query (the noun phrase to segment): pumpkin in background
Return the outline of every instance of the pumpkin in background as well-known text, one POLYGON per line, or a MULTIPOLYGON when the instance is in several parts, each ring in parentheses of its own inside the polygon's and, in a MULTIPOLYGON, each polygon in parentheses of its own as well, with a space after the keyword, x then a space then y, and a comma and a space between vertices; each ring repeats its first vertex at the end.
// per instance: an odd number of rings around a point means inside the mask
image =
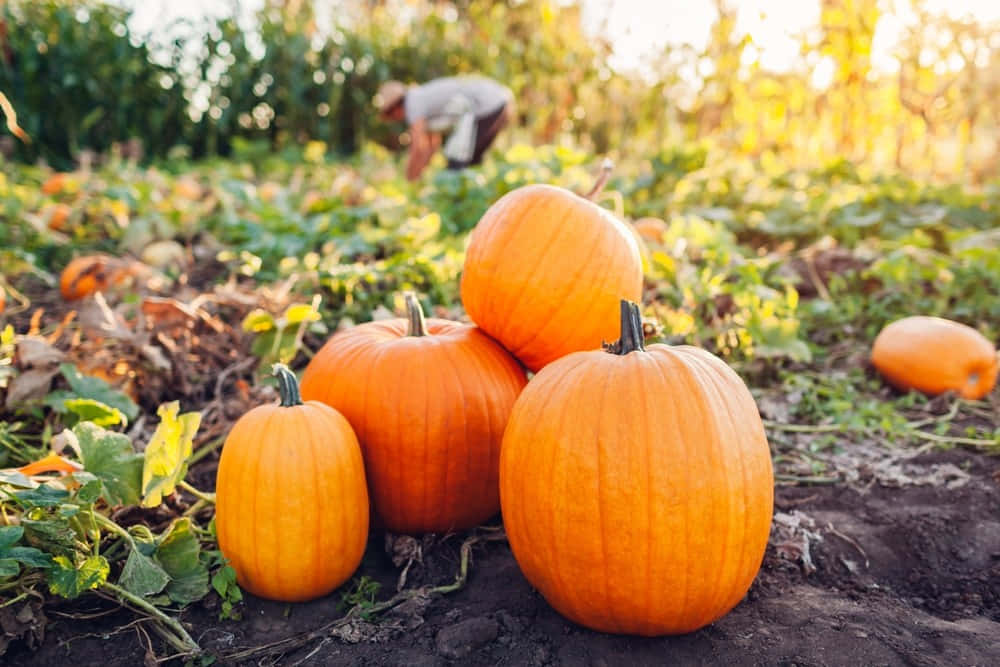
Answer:
POLYGON ((975 400, 986 396, 996 384, 998 373, 998 357, 994 346, 974 328, 948 319, 925 316, 912 316, 890 323, 876 336, 871 355, 872 364, 892 384, 903 391, 913 389, 932 395, 954 391, 964 398, 975 400))
POLYGON ((216 488, 216 528, 221 551, 236 572, 238 584, 259 597, 284 601, 304 601, 325 595, 347 580, 359 566, 367 541, 369 519, 367 490, 359 443, 347 420, 327 405, 312 401, 302 403, 294 374, 279 363, 274 367, 281 395, 280 405, 257 406, 235 422, 224 444, 218 469, 216 488))
POLYGON ((646 241, 661 242, 664 234, 668 231, 668 224, 659 218, 651 217, 645 217, 637 220, 633 223, 633 226, 640 236, 646 241))
POLYGON ((544 368, 530 382, 516 402, 502 444, 500 478, 503 518, 511 548, 526 578, 555 609, 575 622, 599 631, 650 636, 691 632, 720 618, 742 599, 759 569, 768 539, 773 505, 773 476, 768 442, 755 402, 741 378, 717 357, 699 348, 656 344, 644 349, 638 307, 622 302, 621 340, 598 351, 574 353, 544 368))
POLYGON ((62 172, 57 172, 50 175, 43 183, 41 187, 41 193, 48 195, 53 195, 61 193, 66 187, 70 174, 62 172))
POLYGON ((71 207, 64 203, 55 203, 57 204, 46 205, 43 209, 41 213, 46 222, 48 228, 57 231, 63 230, 72 213, 71 207))
MULTIPOLYGON (((470 318, 533 371, 571 352, 598 348, 604 340, 614 340, 619 299, 639 300, 642 294, 643 274, 639 247, 629 228, 606 209, 565 189, 546 185, 527 185, 506 194, 488 209, 471 233, 461 280, 461 300, 470 318)), ((602 177, 588 198, 600 190, 609 168, 605 166, 602 177)))
POLYGON ((362 447, 374 510, 389 531, 401 533, 443 532, 473 527, 499 511, 498 468, 500 443, 512 405, 526 381, 523 369, 503 348, 476 327, 442 319, 424 318, 415 295, 406 295, 407 318, 369 322, 335 334, 312 359, 302 376, 302 396, 324 402, 340 411, 354 427, 362 447))
POLYGON ((4 287, 0 284, 0 314, 2 314, 5 309, 6 305, 6 292, 4 287))
POLYGON ((84 298, 98 291, 104 291, 113 286, 125 282, 128 278, 145 273, 148 269, 139 263, 129 260, 112 257, 107 255, 98 254, 78 257, 70 261, 60 274, 60 291, 63 298, 69 301, 84 298))

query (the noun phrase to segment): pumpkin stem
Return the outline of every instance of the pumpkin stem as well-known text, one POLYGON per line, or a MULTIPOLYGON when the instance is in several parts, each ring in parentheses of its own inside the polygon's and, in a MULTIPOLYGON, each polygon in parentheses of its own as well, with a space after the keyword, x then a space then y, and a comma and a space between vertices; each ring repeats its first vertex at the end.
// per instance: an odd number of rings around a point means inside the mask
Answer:
POLYGON ((406 335, 419 337, 428 335, 426 330, 424 314, 420 303, 415 294, 411 292, 407 292, 404 296, 406 307, 408 321, 406 335))
POLYGON ((586 199, 593 201, 602 191, 610 177, 614 167, 613 161, 609 158, 605 157, 602 162, 600 168, 597 178, 593 187, 585 196, 586 199))
POLYGON ((620 305, 621 321, 621 330, 620 339, 613 343, 603 343, 603 349, 607 352, 623 356, 635 351, 644 351, 644 339, 643 326, 638 305, 623 298, 620 305))
POLYGON ((294 373, 284 364, 277 363, 272 366, 272 372, 278 381, 280 400, 281 407, 291 407, 303 404, 300 393, 297 379, 294 373))

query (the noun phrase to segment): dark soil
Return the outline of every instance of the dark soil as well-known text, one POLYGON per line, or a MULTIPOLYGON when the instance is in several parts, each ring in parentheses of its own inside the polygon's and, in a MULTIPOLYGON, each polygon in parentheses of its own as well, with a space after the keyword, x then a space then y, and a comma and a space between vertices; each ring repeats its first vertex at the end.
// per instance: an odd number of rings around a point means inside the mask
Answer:
MULTIPOLYGON (((956 466, 969 475, 949 484, 891 488, 872 483, 865 489, 842 485, 778 487, 771 541, 760 573, 746 599, 722 620, 692 635, 651 639, 606 635, 584 629, 559 617, 522 577, 505 541, 482 542, 473 548, 468 583, 462 590, 426 601, 409 601, 371 621, 356 620, 301 645, 234 661, 224 656, 314 630, 343 615, 340 592, 309 604, 287 605, 247 597, 242 621, 219 621, 215 596, 182 614, 193 636, 224 664, 345 665, 629 665, 700 664, 783 665, 1000 665, 1000 460, 963 449, 922 455, 910 461, 925 469, 956 466)), ((46 639, 35 652, 15 641, 6 657, 6 665, 141 665, 146 655, 146 639, 134 626, 120 629, 136 618, 125 610, 91 620, 60 617, 50 611, 46 639)), ((451 583, 458 569, 461 535, 423 540, 423 561, 412 563, 405 586, 451 583)), ((382 535, 374 535, 361 572, 381 582, 380 600, 392 595, 400 570, 385 553, 382 535)), ((65 613, 99 612, 99 600, 86 607, 64 607, 65 613)), ((153 634, 152 646, 159 656, 169 653, 153 634)))

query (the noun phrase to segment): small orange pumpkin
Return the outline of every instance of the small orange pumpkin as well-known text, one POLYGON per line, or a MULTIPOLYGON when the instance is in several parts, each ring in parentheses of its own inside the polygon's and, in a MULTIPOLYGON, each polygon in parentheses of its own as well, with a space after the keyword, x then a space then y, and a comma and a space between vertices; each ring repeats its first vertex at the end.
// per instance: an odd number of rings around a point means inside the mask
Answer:
POLYGON ((312 359, 302 376, 302 396, 325 402, 343 413, 357 432, 363 451, 374 509, 388 530, 400 533, 442 532, 469 528, 489 518, 499 510, 498 468, 500 443, 510 410, 526 381, 523 369, 503 348, 476 327, 447 320, 424 317, 415 295, 406 295, 407 318, 369 322, 335 334, 312 359))
POLYGON ((312 400, 302 403, 294 373, 279 363, 273 368, 279 383, 280 405, 257 406, 235 422, 224 444, 218 468, 216 486, 216 528, 221 551, 236 572, 238 584, 259 597, 284 601, 304 601, 325 595, 347 580, 359 565, 366 546, 369 520, 369 507, 362 457, 357 439, 346 419, 327 405, 312 400))
POLYGON ((523 574, 557 611, 580 624, 599 631, 650 636, 692 632, 723 616, 742 599, 759 569, 767 543, 772 516, 773 480, 770 450, 756 404, 741 378, 716 356, 695 347, 656 344, 644 349, 641 319, 636 304, 622 303, 621 340, 601 350, 571 354, 545 367, 530 382, 514 405, 501 448, 500 482, 503 517, 510 545, 523 574))
POLYGON ((60 172, 56 172, 49 176, 43 183, 41 187, 42 194, 50 195, 59 194, 65 188, 69 174, 60 172))
POLYGON ((123 283, 130 277, 142 273, 145 268, 138 263, 101 254, 77 257, 69 262, 60 275, 60 291, 63 298, 69 301, 81 299, 98 291, 104 291, 113 286, 123 283))
POLYGON ((640 300, 644 276, 638 243, 626 225, 607 210, 567 190, 547 185, 528 185, 506 194, 488 209, 471 233, 461 280, 461 300, 470 318, 533 371, 571 352, 598 348, 604 340, 613 340, 616 334, 614 323, 620 299, 640 300))
POLYGON ((6 305, 6 291, 2 284, 0 286, 0 315, 4 312, 6 305))
POLYGON ((871 355, 872 364, 892 385, 904 391, 914 389, 930 395, 954 391, 964 398, 975 400, 990 394, 997 381, 998 371, 998 356, 994 346, 974 328, 948 319, 926 316, 912 316, 890 323, 879 333, 874 342, 871 355))
POLYGON ((661 242, 668 229, 668 224, 659 218, 651 217, 644 217, 634 221, 633 226, 638 233, 644 240, 654 242, 661 242))
POLYGON ((42 214, 46 219, 48 228, 57 231, 62 230, 65 226, 72 212, 71 207, 64 203, 59 203, 47 206, 43 209, 42 214))

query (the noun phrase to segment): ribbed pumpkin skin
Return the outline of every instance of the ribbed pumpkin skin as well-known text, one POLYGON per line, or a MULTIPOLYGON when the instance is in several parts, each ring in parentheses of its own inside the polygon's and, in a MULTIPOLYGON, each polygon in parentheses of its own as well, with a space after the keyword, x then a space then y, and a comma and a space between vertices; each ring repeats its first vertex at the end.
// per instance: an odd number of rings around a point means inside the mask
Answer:
POLYGON ((892 384, 903 391, 913 389, 932 395, 954 391, 964 398, 975 400, 986 396, 996 384, 998 373, 998 357, 994 346, 974 328, 942 317, 914 316, 892 322, 881 331, 874 342, 871 357, 873 365, 892 384))
POLYGON ((506 351, 477 328, 456 322, 431 318, 426 320, 428 336, 406 336, 407 321, 403 319, 368 322, 333 336, 313 358, 302 377, 302 397, 325 402, 344 414, 354 428, 362 447, 370 491, 375 511, 389 531, 401 533, 443 532, 473 527, 499 511, 498 466, 500 443, 510 410, 526 381, 523 369, 506 351))
POLYGON ((259 597, 290 602, 308 600, 327 594, 349 578, 360 564, 368 537, 369 503, 360 448, 355 435, 346 419, 323 403, 311 402, 296 406, 258 406, 236 421, 224 444, 218 470, 216 494, 216 526, 220 548, 236 572, 238 584, 259 597))
POLYGON ((639 247, 629 229, 608 211, 564 189, 546 185, 529 185, 508 193, 487 210, 471 233, 461 280, 462 303, 470 318, 533 371, 571 352, 599 348, 603 341, 615 340, 619 299, 637 300, 641 297, 643 277, 639 247))
POLYGON ((720 618, 742 599, 759 569, 769 535, 773 501, 773 478, 769 447, 755 403, 741 379, 719 359, 695 347, 655 345, 620 357, 602 351, 574 353, 544 368, 523 391, 514 409, 503 440, 500 473, 502 512, 510 544, 523 573, 555 609, 577 623, 599 631, 650 636, 691 632, 720 618))

